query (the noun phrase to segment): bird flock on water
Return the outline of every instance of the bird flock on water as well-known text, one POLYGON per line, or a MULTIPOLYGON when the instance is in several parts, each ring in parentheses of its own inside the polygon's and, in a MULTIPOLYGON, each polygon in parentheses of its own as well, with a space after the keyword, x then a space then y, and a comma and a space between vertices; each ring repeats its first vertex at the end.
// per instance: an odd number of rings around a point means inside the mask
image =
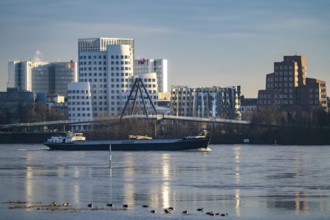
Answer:
MULTIPOLYGON (((228 213, 224 213, 209 211, 208 211, 204 214, 211 216, 224 216, 222 217, 228 216, 228 213)), ((174 212, 174 207, 170 207, 163 209, 163 214, 173 214, 174 212)), ((87 206, 90 208, 94 209, 98 209, 97 208, 93 203, 89 203, 87 206)), ((114 203, 107 203, 106 206, 112 208, 116 207, 115 206, 114 203)), ((183 210, 182 213, 183 214, 188 215, 192 214, 191 212, 187 210, 183 210)), ((204 213, 204 208, 197 208, 196 211, 203 213, 204 213)), ((124 204, 121 209, 126 210, 128 209, 128 204, 124 204)), ((159 212, 155 209, 152 209, 150 212, 151 213, 156 214, 159 212)), ((149 205, 142 205, 143 208, 149 208, 149 205)))
MULTIPOLYGON (((58 203, 54 201, 54 202, 51 203, 47 205, 42 205, 42 203, 38 203, 37 205, 19 206, 17 205, 9 208, 30 208, 40 210, 72 210, 77 211, 82 209, 78 208, 71 207, 71 204, 68 202, 62 203, 58 203)), ((102 207, 103 208, 98 208, 94 203, 90 203, 88 204, 87 205, 87 209, 94 210, 122 210, 124 211, 129 209, 129 207, 134 207, 127 204, 124 204, 120 206, 115 206, 115 204, 113 203, 106 203, 106 208, 102 207)), ((184 215, 191 215, 197 212, 198 213, 202 213, 211 216, 224 216, 222 217, 228 216, 228 213, 224 213, 209 211, 205 211, 204 208, 198 208, 195 210, 186 210, 180 211, 184 215)), ((152 209, 151 208, 150 213, 157 214, 161 214, 168 215, 181 213, 179 212, 175 212, 175 211, 174 207, 168 207, 161 210, 157 209, 152 209)), ((142 207, 146 209, 150 208, 149 205, 142 205, 142 207)), ((24 205, 24 202, 17 202, 19 204, 23 203, 24 205)), ((15 203, 16 202, 11 202, 11 203, 15 203)))

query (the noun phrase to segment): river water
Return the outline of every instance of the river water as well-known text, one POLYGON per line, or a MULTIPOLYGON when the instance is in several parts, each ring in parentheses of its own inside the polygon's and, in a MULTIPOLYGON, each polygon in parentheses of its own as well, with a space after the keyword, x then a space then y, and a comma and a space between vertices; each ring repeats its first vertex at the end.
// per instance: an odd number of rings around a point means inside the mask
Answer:
POLYGON ((212 152, 112 152, 112 169, 109 168, 109 152, 75 152, 49 151, 44 145, 7 145, 1 144, 0 149, 0 219, 125 219, 207 219, 212 218, 235 219, 329 219, 330 213, 330 146, 281 146, 259 145, 211 145, 212 152), (44 207, 54 201, 58 204, 70 201, 71 210, 49 210, 37 207, 44 207), (170 214, 164 214, 164 208, 174 207, 170 214), (205 213, 211 211, 220 215, 210 216, 205 213), (115 208, 106 207, 106 203, 113 203, 115 208), (122 208, 122 204, 128 204, 127 210, 122 208), (86 207, 93 202, 93 208, 86 207), (204 207, 203 212, 196 210, 204 207), (185 209, 189 214, 182 214, 185 209), (158 213, 150 213, 154 209, 158 213), (149 205, 148 209, 142 206, 149 205))

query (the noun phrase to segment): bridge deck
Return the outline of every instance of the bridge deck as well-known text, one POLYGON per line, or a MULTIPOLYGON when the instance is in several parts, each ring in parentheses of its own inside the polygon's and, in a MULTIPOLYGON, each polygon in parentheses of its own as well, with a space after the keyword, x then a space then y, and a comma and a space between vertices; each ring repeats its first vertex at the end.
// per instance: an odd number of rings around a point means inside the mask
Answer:
MULTIPOLYGON (((159 115, 148 115, 148 117, 144 115, 131 115, 129 116, 123 116, 123 119, 136 118, 146 119, 146 118, 150 119, 159 120, 175 120, 188 121, 195 122, 216 123, 231 124, 244 125, 248 125, 251 123, 250 121, 240 120, 223 119, 219 118, 208 118, 186 117, 181 116, 159 115)), ((108 121, 113 121, 118 120, 120 119, 93 119, 95 120, 77 121, 64 120, 56 121, 40 122, 30 123, 26 123, 8 124, 0 125, 0 129, 14 128, 25 127, 49 126, 52 125, 61 125, 82 124, 89 124, 108 121)))

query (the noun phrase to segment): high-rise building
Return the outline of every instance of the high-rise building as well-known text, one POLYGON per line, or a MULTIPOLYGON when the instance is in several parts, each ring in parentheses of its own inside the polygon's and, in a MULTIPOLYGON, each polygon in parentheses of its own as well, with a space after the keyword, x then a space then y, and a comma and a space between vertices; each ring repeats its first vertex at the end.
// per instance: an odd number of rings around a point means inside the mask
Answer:
POLYGON ((132 79, 134 67, 134 39, 118 38, 87 38, 78 40, 79 74, 79 82, 90 82, 93 111, 93 118, 104 114, 115 116, 120 114, 124 106, 133 79, 132 79))
POLYGON ((206 118, 217 118, 238 119, 240 118, 240 114, 239 110, 240 106, 240 86, 224 87, 207 87, 193 88, 178 86, 173 86, 171 90, 171 114, 177 116, 199 117, 206 118))
POLYGON ((322 107, 323 109, 327 111, 326 100, 326 83, 323 81, 306 77, 307 75, 306 61, 305 56, 284 56, 284 60, 280 62, 274 62, 274 72, 266 75, 266 90, 259 90, 258 95, 258 109, 284 109, 288 107, 292 108, 294 106, 307 110, 311 110, 322 107))
POLYGON ((19 123, 24 122, 27 118, 27 114, 26 114, 28 110, 32 109, 34 103, 36 98, 37 98, 35 93, 27 91, 20 91, 15 88, 7 88, 7 92, 0 92, 0 112, 1 124, 19 123))
MULTIPOLYGON (((68 85, 68 114, 69 120, 78 121, 82 121, 91 120, 93 119, 92 110, 92 99, 91 90, 89 82, 75 82, 77 83, 72 83, 68 85)), ((84 126, 88 126, 86 125, 82 125, 76 124, 78 125, 72 125, 71 129, 78 130, 84 130, 88 127, 81 127, 84 126)))
POLYGON ((28 61, 27 61, 9 61, 8 66, 8 81, 7 88, 15 88, 20 91, 28 91, 36 93, 51 94, 56 94, 64 96, 68 95, 67 94, 67 87, 69 83, 77 81, 77 67, 76 62, 71 61, 69 62, 28 61))
POLYGON ((67 96, 68 83, 77 82, 78 78, 77 63, 72 61, 70 62, 53 62, 49 63, 49 93, 52 94, 56 94, 64 96, 67 96))
MULTIPOLYGON (((32 71, 36 69, 35 74, 37 75, 40 70, 41 69, 48 64, 48 62, 32 61, 9 61, 8 64, 8 79, 7 88, 15 88, 19 91, 25 91, 36 92, 33 90, 32 75, 32 71)), ((48 84, 48 72, 47 70, 47 74, 43 74, 46 76, 42 80, 45 85, 48 84)))
POLYGON ((167 92, 168 90, 168 61, 165 59, 147 59, 143 58, 143 59, 134 60, 134 74, 137 75, 155 72, 157 74, 158 88, 158 92, 167 92))

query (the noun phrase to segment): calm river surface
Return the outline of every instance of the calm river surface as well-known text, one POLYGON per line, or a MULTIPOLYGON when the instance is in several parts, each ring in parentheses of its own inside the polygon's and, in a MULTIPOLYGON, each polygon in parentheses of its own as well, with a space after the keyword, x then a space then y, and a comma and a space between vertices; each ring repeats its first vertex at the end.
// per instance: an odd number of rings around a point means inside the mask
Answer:
POLYGON ((210 219, 214 218, 231 219, 329 219, 330 213, 330 146, 301 146, 211 145, 212 152, 112 152, 112 169, 109 169, 109 153, 100 151, 94 152, 75 152, 49 151, 44 145, 7 145, 1 144, 0 151, 0 219, 136 219, 210 219), (55 211, 33 208, 28 208, 28 204, 51 204, 54 200, 59 204, 70 201, 70 207, 78 210, 55 211), (27 202, 23 208, 13 208, 16 201, 27 202), (173 214, 165 215, 163 209, 174 206, 173 214), (223 214, 228 213, 226 217, 206 215, 210 212, 223 214), (112 202, 118 209, 106 207, 106 203, 112 202), (122 210, 122 204, 128 204, 128 210, 122 210), (86 206, 92 202, 96 211, 86 206), (189 215, 183 215, 182 210, 188 210, 189 215), (203 207, 205 212, 196 210, 203 207), (148 208, 141 207, 148 204, 148 208), (156 214, 150 213, 154 209, 156 214))

